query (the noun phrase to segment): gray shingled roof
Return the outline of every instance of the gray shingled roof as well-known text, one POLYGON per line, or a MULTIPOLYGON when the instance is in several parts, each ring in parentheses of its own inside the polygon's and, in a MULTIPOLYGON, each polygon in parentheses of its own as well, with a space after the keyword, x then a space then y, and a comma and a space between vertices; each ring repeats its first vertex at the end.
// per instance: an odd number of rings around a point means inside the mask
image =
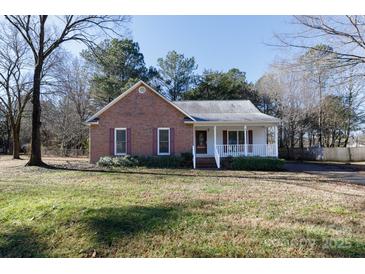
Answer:
POLYGON ((174 104, 183 110, 194 118, 198 121, 226 121, 249 122, 254 122, 263 123, 268 122, 270 123, 275 122, 279 122, 279 119, 262 113, 248 100, 218 100, 214 101, 212 100, 210 101, 173 101, 174 104))

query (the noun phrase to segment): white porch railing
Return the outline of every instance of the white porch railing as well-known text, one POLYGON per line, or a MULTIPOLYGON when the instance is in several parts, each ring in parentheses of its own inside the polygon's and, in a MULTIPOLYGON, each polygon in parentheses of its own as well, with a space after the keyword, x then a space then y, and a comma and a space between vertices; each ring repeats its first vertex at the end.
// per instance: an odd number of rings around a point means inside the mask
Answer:
POLYGON ((242 144, 238 145, 216 145, 217 152, 220 157, 226 157, 233 156, 231 157, 248 156, 271 157, 277 157, 275 144, 251 144, 243 145, 245 144, 242 144))

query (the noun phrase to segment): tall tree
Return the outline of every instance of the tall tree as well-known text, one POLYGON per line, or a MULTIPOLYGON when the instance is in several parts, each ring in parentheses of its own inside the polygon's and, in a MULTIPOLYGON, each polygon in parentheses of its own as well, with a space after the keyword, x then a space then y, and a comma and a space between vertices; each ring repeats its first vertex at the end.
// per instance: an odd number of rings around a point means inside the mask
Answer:
POLYGON ((253 84, 247 81, 245 73, 235 68, 233 68, 226 72, 211 71, 207 70, 203 72, 203 74, 200 78, 196 87, 190 91, 184 94, 183 98, 193 100, 221 100, 240 99, 244 99, 251 100, 255 104, 259 102, 258 94, 255 90, 253 84))
MULTIPOLYGON (((68 131, 62 129, 58 132, 64 136, 61 140, 65 140, 66 136, 70 140, 69 144, 69 148, 78 149, 84 148, 88 135, 88 128, 84 124, 85 121, 95 109, 92 109, 90 101, 90 92, 89 81, 91 77, 91 74, 88 68, 80 58, 68 58, 62 62, 60 66, 58 66, 58 73, 56 77, 58 85, 56 85, 58 101, 56 108, 58 110, 58 114, 57 114, 62 121, 59 125, 64 127, 68 127, 68 131), (68 123, 70 125, 64 125, 68 123)), ((65 142, 61 142, 61 147, 66 147, 65 142)))
POLYGON ((318 111, 319 140, 320 147, 323 145, 322 135, 323 115, 323 100, 331 73, 334 73, 335 68, 333 66, 334 62, 333 57, 333 48, 327 45, 319 44, 306 51, 305 54, 300 57, 299 64, 305 71, 311 80, 313 84, 313 89, 318 91, 317 101, 318 111))
POLYGON ((323 144, 327 147, 334 147, 337 141, 337 146, 340 146, 342 138, 345 134, 346 120, 347 116, 346 111, 346 107, 343 99, 341 96, 331 95, 326 96, 322 102, 323 105, 322 124, 323 144))
POLYGON ((362 76, 359 75, 359 71, 347 70, 340 73, 337 77, 340 82, 336 87, 337 95, 342 99, 344 107, 344 113, 346 118, 345 125, 343 129, 344 140, 343 141, 343 145, 345 148, 348 144, 351 134, 363 128, 365 121, 365 94, 364 90, 365 84, 362 76))
POLYGON ((158 71, 161 77, 162 81, 163 92, 172 100, 179 100, 183 96, 184 92, 188 91, 194 82, 195 78, 194 74, 198 67, 195 62, 195 57, 187 58, 182 54, 180 54, 175 51, 171 51, 167 53, 166 58, 160 58, 157 60, 158 64, 158 71))
POLYGON ((103 41, 97 48, 91 48, 82 52, 82 55, 94 69, 94 74, 91 80, 92 97, 98 107, 104 106, 119 95, 137 81, 142 80, 148 82, 153 78, 157 76, 157 72, 153 67, 147 68, 145 64, 144 57, 140 50, 138 43, 128 39, 123 39, 121 40, 115 39, 103 41))
POLYGON ((23 114, 26 106, 30 100, 32 92, 27 71, 25 70, 29 69, 29 51, 27 46, 16 31, 11 27, 4 25, 0 36, 0 109, 4 114, 11 128, 12 136, 13 159, 20 159, 20 130, 23 114))
POLYGON ((15 27, 30 49, 32 53, 34 62, 33 73, 32 102, 33 106, 32 115, 32 129, 31 156, 27 165, 34 166, 44 166, 41 155, 41 137, 40 133, 41 119, 40 99, 41 93, 41 82, 43 67, 47 59, 63 44, 70 41, 78 41, 89 45, 95 43, 98 36, 97 29, 109 34, 120 35, 120 27, 125 23, 127 18, 123 16, 74 16, 70 15, 64 16, 55 16, 53 22, 49 20, 48 15, 44 15, 34 16, 28 15, 26 16, 5 16, 6 20, 15 27))
POLYGON ((277 116, 278 112, 278 97, 281 88, 274 74, 270 73, 265 73, 255 84, 255 89, 257 90, 259 97, 259 102, 258 106, 260 110, 264 113, 271 115, 277 116))

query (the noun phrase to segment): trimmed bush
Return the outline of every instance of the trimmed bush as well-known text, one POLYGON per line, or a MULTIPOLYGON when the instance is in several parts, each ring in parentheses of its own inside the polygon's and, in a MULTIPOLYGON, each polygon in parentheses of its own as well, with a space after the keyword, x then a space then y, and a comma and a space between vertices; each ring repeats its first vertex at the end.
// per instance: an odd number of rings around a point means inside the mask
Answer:
POLYGON ((181 153, 182 163, 184 167, 192 167, 193 163, 192 164, 193 159, 193 156, 191 152, 184 152, 186 153, 181 153))
POLYGON ((238 170, 247 170, 268 171, 275 171, 282 170, 285 162, 283 159, 272 158, 258 157, 228 157, 223 159, 222 160, 222 167, 227 169, 238 170))
POLYGON ((113 158, 113 163, 115 167, 135 167, 139 165, 139 162, 137 158, 132 156, 126 155, 128 156, 118 157, 113 158))
POLYGON ((180 168, 184 166, 184 162, 182 157, 180 156, 148 156, 146 157, 138 157, 138 159, 140 166, 143 166, 151 168, 180 168))
POLYGON ((106 157, 102 157, 98 160, 97 165, 97 166, 102 167, 109 167, 109 168, 113 167, 114 163, 113 162, 113 158, 108 156, 104 156, 106 157))
POLYGON ((135 157, 131 157, 133 156, 125 155, 127 156, 114 157, 104 156, 106 157, 101 157, 97 163, 98 166, 103 167, 109 167, 107 168, 116 167, 135 167, 139 165, 138 159, 135 157))

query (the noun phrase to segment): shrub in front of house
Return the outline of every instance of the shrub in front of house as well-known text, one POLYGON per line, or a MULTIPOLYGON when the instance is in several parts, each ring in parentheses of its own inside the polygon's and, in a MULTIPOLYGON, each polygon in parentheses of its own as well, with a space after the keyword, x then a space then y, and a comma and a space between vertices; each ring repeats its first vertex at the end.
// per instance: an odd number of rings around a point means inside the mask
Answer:
POLYGON ((275 171, 282 170, 285 162, 283 159, 272 158, 260 157, 228 157, 222 159, 222 167, 226 169, 238 170, 265 171, 275 171))
POLYGON ((129 156, 129 155, 117 157, 111 157, 109 156, 101 157, 97 163, 98 167, 105 167, 109 168, 116 167, 137 167, 137 166, 153 168, 177 168, 192 167, 192 157, 191 153, 184 153, 179 156, 129 156))
POLYGON ((134 167, 139 166, 139 162, 137 158, 132 156, 126 155, 127 156, 118 157, 114 157, 113 159, 113 163, 115 167, 134 167))
POLYGON ((182 164, 184 167, 188 167, 191 168, 193 164, 193 156, 191 152, 184 152, 186 153, 181 153, 182 163, 182 164))
POLYGON ((97 166, 102 167, 106 167, 110 168, 115 167, 135 167, 139 165, 138 159, 137 158, 132 156, 126 155, 127 156, 113 157, 108 156, 102 157, 101 157, 97 163, 97 166))
POLYGON ((139 165, 142 166, 150 168, 179 168, 184 167, 184 161, 182 157, 180 156, 140 156, 139 158, 138 156, 139 165))
POLYGON ((98 160, 97 165, 97 166, 102 167, 109 167, 109 168, 113 167, 113 158, 108 156, 104 156, 106 157, 102 157, 98 160))

